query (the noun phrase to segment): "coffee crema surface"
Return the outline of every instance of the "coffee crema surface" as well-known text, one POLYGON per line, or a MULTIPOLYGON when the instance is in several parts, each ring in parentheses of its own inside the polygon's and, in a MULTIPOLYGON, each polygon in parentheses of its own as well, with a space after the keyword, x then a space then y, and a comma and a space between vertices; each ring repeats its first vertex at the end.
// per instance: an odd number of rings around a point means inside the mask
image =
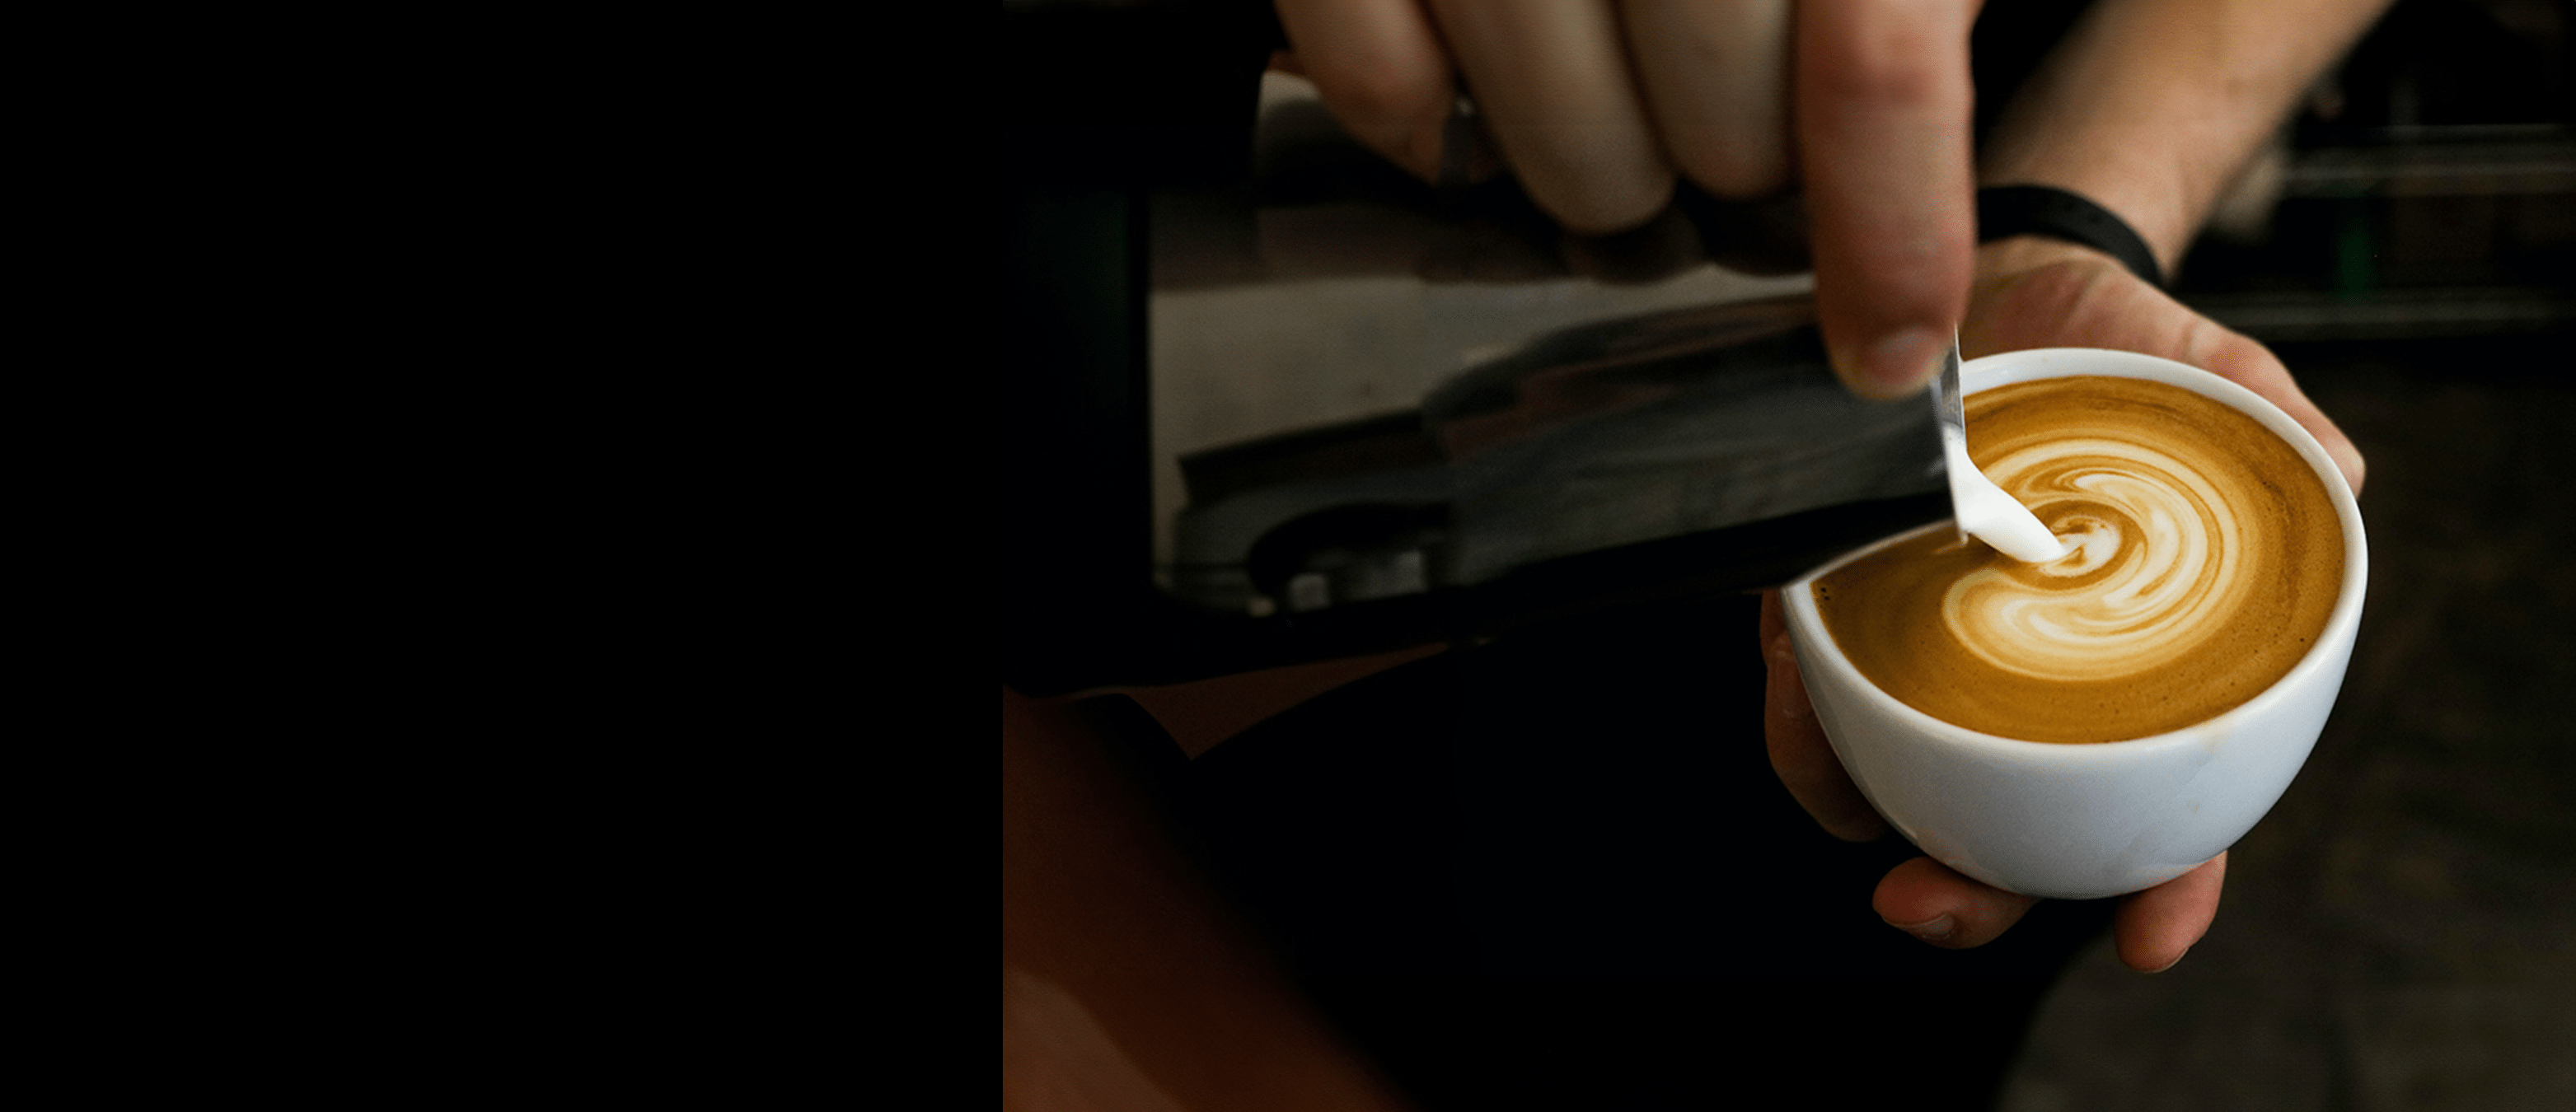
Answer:
POLYGON ((2203 721, 2242 704, 2279 680, 2314 646, 2336 602, 2343 576, 2342 525, 2324 483, 2294 448, 2248 415, 2180 387, 2139 379, 2079 375, 1986 389, 1965 399, 1975 464, 2077 551, 2050 563, 2024 564, 1944 528, 1873 553, 1817 580, 1811 589, 1826 627, 1845 656, 1880 690, 1935 718, 1984 733, 2037 742, 2098 743, 2146 737, 2203 721))

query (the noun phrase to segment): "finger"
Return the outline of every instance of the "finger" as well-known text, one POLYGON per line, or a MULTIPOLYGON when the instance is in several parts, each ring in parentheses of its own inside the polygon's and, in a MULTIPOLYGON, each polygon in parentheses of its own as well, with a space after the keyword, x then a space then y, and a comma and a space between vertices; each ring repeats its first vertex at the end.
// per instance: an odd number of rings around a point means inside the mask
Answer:
POLYGON ((1430 0, 1440 31, 1456 58, 1491 134, 1531 198, 1573 231, 1592 234, 1621 231, 1643 223, 1666 206, 1673 186, 1672 170, 1653 135, 1628 67, 1621 34, 1608 0, 1430 0))
POLYGON ((1793 798, 1829 833, 1845 841, 1866 842, 1885 834, 1886 824, 1859 791, 1839 761, 1815 717, 1802 680, 1776 590, 1763 593, 1760 627, 1768 673, 1764 713, 1764 733, 1771 766, 1793 798))
POLYGON ((1795 109, 1799 164, 1809 202, 1820 322, 1834 366, 1846 385, 1864 397, 1890 399, 1918 390, 1930 378, 1966 305, 1972 265, 1973 231, 1968 35, 1974 0, 1814 0, 1801 6, 1795 36, 1795 109))
POLYGON ((1278 0, 1277 10, 1298 64, 1315 84, 1326 110, 1356 139, 1425 181, 1438 181, 1442 167, 1444 134, 1456 101, 1455 74, 1433 25, 1413 0, 1278 0))
POLYGON ((2160 886, 2124 897, 2114 916, 2115 945, 2122 962, 2135 970, 2148 973, 2161 972, 2177 964, 2210 927, 2221 899, 2227 855, 2223 852, 2195 870, 2160 886))
POLYGON ((2201 350, 2186 353, 2183 360, 2237 382, 2274 404, 2314 436, 2335 462, 2355 494, 2360 492, 2366 473, 2366 462, 2352 441, 2302 390, 2284 364, 2263 344, 2212 323, 2202 334, 2201 350))
POLYGON ((1873 894, 1873 909, 1890 925, 1930 944, 1949 949, 1973 948, 1991 942, 2020 920, 2037 902, 2036 898, 2004 891, 1958 874, 1929 857, 1917 857, 1898 866, 1884 877, 1873 894))
POLYGON ((1722 4, 1675 0, 1622 0, 1620 10, 1629 50, 1657 137, 1679 170, 1717 197, 1748 200, 1780 192, 1790 181, 1789 104, 1790 0, 1738 0, 1722 4))

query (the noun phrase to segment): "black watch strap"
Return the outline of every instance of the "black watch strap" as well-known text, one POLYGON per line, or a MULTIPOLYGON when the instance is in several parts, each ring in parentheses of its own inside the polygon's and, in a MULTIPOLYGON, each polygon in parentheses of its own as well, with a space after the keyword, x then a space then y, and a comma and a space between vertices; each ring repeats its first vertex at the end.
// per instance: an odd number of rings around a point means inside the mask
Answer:
POLYGON ((1982 188, 1977 195, 1978 241, 1982 243, 2016 235, 2036 234, 2085 245, 2112 255, 2149 283, 2161 287, 2164 283, 2152 252, 2142 238, 2116 215, 2083 196, 2051 186, 2010 185, 1982 188))

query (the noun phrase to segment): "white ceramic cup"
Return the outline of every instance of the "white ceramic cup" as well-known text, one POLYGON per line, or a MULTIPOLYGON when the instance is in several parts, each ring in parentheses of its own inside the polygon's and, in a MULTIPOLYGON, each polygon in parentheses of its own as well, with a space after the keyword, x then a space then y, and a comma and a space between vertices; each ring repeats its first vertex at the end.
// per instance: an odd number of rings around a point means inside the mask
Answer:
POLYGON ((1999 888, 2047 898, 2098 898, 2146 889, 2189 872, 2234 844, 2275 804, 2312 750, 2338 694, 2358 628, 2369 565, 2363 526, 2353 493, 2324 448, 2278 408, 2238 385, 2199 369, 2142 354, 2084 349, 2039 349, 1976 359, 1962 368, 1965 393, 2036 379, 2092 374, 2152 380, 2189 389, 2248 414, 2291 444, 2324 481, 2342 522, 2345 560, 2342 587, 2320 637, 2286 676, 2251 700, 2202 723, 2148 738, 2101 744, 2055 744, 2013 740, 1952 725, 1915 710, 1876 688, 1843 656, 1824 626, 1809 588, 1816 578, 1900 538, 1891 538, 1830 562, 1783 590, 1783 603, 1807 691, 1838 758, 1875 809, 1918 848, 1959 872, 1999 888))

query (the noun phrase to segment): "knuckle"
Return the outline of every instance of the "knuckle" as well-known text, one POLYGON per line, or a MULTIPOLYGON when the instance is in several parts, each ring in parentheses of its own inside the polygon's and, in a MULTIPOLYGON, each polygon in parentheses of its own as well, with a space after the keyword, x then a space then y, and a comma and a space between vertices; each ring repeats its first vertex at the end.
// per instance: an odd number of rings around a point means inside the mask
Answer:
POLYGON ((1865 104, 1886 105, 1944 104, 1966 94, 1966 77, 1959 44, 1951 40, 1945 20, 1889 18, 1858 21, 1834 53, 1832 64, 1816 68, 1810 75, 1828 95, 1865 104))
POLYGON ((1939 62, 1902 51, 1867 51, 1849 65, 1818 77, 1829 96, 1866 105, 1907 106, 1943 103, 1953 92, 1957 82, 1939 62))

